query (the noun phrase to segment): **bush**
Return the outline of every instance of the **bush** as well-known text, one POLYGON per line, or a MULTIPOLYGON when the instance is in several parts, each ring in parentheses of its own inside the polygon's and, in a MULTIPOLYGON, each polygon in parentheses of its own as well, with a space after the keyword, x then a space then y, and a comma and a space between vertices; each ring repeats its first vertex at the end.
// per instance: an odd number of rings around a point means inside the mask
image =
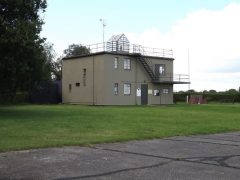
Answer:
POLYGON ((23 92, 19 93, 21 92, 14 94, 6 93, 4 94, 0 94, 0 104, 15 104, 28 103, 29 101, 29 97, 28 93, 23 92))
POLYGON ((182 93, 174 93, 173 99, 174 103, 179 102, 186 102, 186 97, 189 96, 189 93, 184 93, 186 92, 182 93))
MULTIPOLYGON (((212 102, 229 103, 240 102, 240 94, 239 92, 235 93, 231 93, 224 92, 220 93, 194 93, 197 94, 203 95, 203 96, 207 101, 208 102, 212 102)), ((185 92, 181 92, 183 93, 174 93, 174 102, 186 102, 186 96, 188 95, 190 98, 190 94, 185 92)))

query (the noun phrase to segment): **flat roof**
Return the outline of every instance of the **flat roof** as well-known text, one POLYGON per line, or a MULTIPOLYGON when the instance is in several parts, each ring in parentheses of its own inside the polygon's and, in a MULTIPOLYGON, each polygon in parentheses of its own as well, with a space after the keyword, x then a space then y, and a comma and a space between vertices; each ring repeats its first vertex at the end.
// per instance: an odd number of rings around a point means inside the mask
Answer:
POLYGON ((64 57, 63 60, 75 59, 84 57, 95 56, 107 54, 112 55, 128 56, 134 57, 138 57, 139 56, 149 58, 159 59, 170 60, 174 60, 174 58, 167 57, 153 56, 144 55, 140 53, 132 53, 126 52, 116 51, 118 52, 111 51, 113 52, 105 51, 101 51, 103 52, 99 52, 86 54, 74 56, 64 57))

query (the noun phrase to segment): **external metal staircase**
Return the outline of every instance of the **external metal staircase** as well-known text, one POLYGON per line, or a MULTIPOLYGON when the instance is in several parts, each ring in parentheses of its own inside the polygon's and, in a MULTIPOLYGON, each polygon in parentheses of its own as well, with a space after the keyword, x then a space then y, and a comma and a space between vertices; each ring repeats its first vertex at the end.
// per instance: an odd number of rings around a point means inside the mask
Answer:
POLYGON ((155 74, 152 69, 152 65, 151 61, 147 58, 140 55, 137 57, 138 60, 143 66, 146 71, 150 77, 152 81, 157 81, 158 79, 158 78, 155 74))
POLYGON ((161 83, 172 84, 189 84, 190 82, 189 75, 179 74, 175 74, 169 73, 171 74, 166 74, 163 76, 156 75, 156 73, 152 70, 154 69, 151 60, 144 56, 143 57, 140 53, 137 55, 137 59, 141 64, 144 68, 147 73, 151 79, 152 83, 157 83, 157 84, 161 83))
POLYGON ((164 75, 160 75, 159 73, 155 71, 156 69, 155 64, 152 63, 151 58, 155 57, 169 59, 173 59, 173 51, 171 50, 154 48, 144 47, 140 45, 134 44, 129 44, 129 42, 126 38, 125 35, 116 35, 118 36, 113 36, 108 42, 104 43, 93 44, 86 47, 90 50, 90 54, 98 53, 99 52, 103 52, 107 53, 109 52, 114 53, 118 53, 126 55, 130 55, 135 57, 143 67, 150 78, 152 83, 159 84, 190 84, 190 79, 189 75, 181 74, 173 74, 173 72, 168 73, 164 73, 164 75))

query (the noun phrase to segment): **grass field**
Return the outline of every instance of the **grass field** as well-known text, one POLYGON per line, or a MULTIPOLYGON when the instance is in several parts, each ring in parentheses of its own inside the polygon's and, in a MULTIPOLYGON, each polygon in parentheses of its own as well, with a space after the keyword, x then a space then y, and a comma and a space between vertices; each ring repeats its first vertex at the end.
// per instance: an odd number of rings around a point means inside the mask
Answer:
POLYGON ((0 152, 4 151, 26 149, 44 147, 48 147, 72 145, 90 145, 96 143, 114 142, 121 141, 147 139, 181 135, 202 134, 214 133, 240 130, 240 105, 194 105, 190 106, 186 105, 156 106, 103 107, 72 105, 34 105, 0 106, 0 152))

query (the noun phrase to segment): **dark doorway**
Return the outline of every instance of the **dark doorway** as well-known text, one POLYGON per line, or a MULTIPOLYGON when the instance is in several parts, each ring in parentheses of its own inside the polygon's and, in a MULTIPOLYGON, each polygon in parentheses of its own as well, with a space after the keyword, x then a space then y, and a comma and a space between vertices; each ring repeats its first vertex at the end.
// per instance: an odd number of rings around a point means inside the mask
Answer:
POLYGON ((144 105, 148 104, 148 85, 146 84, 141 84, 141 104, 144 105))

